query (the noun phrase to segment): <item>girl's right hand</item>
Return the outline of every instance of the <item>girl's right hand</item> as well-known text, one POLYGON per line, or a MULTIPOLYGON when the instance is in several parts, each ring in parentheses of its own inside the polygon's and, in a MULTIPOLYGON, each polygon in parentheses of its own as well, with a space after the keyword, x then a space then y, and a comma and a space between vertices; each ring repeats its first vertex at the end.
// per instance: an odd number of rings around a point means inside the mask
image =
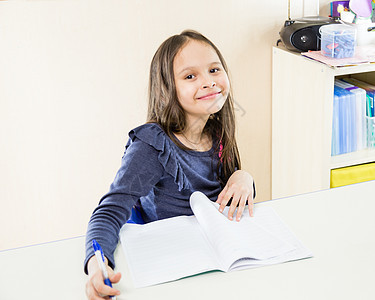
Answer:
MULTIPOLYGON (((104 284, 104 278, 95 256, 94 256, 89 259, 87 267, 88 269, 89 278, 86 284, 86 295, 89 300, 97 300, 108 299, 108 296, 115 296, 120 295, 120 291, 116 289, 110 287, 104 284)), ((116 273, 108 266, 106 260, 106 265, 109 278, 112 283, 118 283, 121 278, 121 273, 116 273)))

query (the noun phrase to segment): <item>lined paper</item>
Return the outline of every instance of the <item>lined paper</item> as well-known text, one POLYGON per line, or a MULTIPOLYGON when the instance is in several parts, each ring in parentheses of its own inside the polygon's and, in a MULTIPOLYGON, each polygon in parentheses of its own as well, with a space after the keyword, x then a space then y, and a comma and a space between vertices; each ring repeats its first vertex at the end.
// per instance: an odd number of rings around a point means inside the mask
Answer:
POLYGON ((120 235, 121 243, 125 252, 135 287, 142 287, 170 281, 211 270, 216 269, 218 264, 212 249, 201 230, 199 224, 194 216, 182 216, 149 223, 144 225, 130 224, 125 224, 120 231, 120 235))
POLYGON ((245 211, 240 222, 227 220, 228 207, 223 214, 218 211, 218 205, 210 201, 204 194, 195 192, 191 197, 191 205, 195 216, 181 216, 157 221, 143 225, 125 223, 120 232, 120 238, 135 287, 143 287, 158 284, 213 270, 230 271, 273 264, 310 257, 312 253, 306 248, 302 244, 271 207, 255 207, 254 217, 249 217, 248 212, 245 211))
MULTIPOLYGON (((207 236, 207 238, 213 246, 224 265, 227 272, 233 262, 245 257, 260 260, 268 259, 272 257, 279 256, 295 249, 293 245, 258 224, 264 216, 264 212, 261 216, 256 211, 253 217, 250 218, 247 208, 244 212, 240 222, 235 221, 231 221, 227 218, 229 207, 226 207, 222 215, 218 210, 219 204, 210 201, 203 193, 194 193, 191 198, 191 206, 195 215, 207 236)), ((267 208, 266 213, 272 213, 272 208, 267 208)), ((273 214, 273 219, 278 220, 277 216, 273 214)))

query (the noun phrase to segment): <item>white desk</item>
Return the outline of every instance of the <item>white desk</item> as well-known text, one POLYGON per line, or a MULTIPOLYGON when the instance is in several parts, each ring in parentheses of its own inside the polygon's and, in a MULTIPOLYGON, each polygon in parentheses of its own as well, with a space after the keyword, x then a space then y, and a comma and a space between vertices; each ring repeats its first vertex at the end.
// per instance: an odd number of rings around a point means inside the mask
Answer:
MULTIPOLYGON (((256 205, 271 205, 297 236, 314 254, 313 258, 294 262, 229 273, 214 272, 188 278, 148 288, 134 289, 130 278, 126 276, 128 272, 127 266, 121 247, 117 248, 115 257, 118 269, 123 273, 123 279, 117 287, 123 292, 118 300, 133 299, 234 299, 251 299, 262 300, 285 299, 292 300, 352 299, 371 300, 375 299, 375 181, 266 202, 256 205)), ((66 300, 85 299, 85 283, 87 279, 82 270, 82 263, 84 255, 84 236, 66 240, 0 252, 0 299, 8 300, 19 299, 61 299, 66 300)))

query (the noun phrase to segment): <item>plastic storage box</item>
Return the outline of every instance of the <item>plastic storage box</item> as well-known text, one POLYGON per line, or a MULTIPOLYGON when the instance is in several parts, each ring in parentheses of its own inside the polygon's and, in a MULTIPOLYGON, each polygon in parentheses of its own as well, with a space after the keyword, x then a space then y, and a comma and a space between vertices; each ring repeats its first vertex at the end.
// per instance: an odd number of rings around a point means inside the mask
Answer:
POLYGON ((321 35, 321 53, 326 56, 334 58, 345 58, 354 56, 356 41, 356 31, 355 27, 347 25, 341 24, 333 24, 321 26, 319 30, 321 35))
POLYGON ((351 184, 353 184, 373 180, 375 180, 375 163, 369 163, 365 164, 353 166, 336 169, 331 170, 331 180, 330 187, 333 188, 351 184))

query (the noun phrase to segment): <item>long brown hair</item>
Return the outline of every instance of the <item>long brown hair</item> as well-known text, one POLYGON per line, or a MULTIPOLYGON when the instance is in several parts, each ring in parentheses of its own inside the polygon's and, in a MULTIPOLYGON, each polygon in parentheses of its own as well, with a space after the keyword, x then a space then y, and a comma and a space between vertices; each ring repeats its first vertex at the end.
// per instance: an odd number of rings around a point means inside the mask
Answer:
MULTIPOLYGON (((216 46, 208 39, 198 32, 191 30, 185 30, 181 34, 172 36, 162 43, 156 52, 151 62, 149 82, 149 98, 147 123, 158 123, 166 133, 177 145, 185 150, 190 148, 181 145, 176 139, 173 133, 180 133, 184 131, 186 124, 185 113, 178 100, 174 77, 173 63, 176 55, 190 39, 203 42, 211 46, 217 54, 225 71, 228 75, 228 69, 225 61, 222 55, 216 46)), ((235 137, 235 122, 234 103, 231 89, 226 100, 221 110, 216 113, 211 115, 206 124, 204 130, 218 141, 215 153, 220 155, 220 161, 217 167, 220 168, 220 163, 222 164, 221 175, 219 179, 222 185, 225 185, 230 176, 236 169, 240 169, 241 165, 239 153, 235 137)))

